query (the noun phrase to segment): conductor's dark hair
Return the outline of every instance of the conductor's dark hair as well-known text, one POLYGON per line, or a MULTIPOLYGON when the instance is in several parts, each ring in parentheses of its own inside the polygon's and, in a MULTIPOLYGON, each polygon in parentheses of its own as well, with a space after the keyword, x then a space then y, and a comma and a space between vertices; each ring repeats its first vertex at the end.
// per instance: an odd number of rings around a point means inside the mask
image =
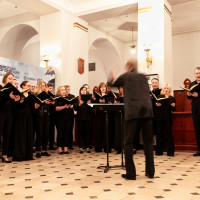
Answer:
POLYGON ((127 61, 126 66, 127 67, 131 70, 136 71, 138 70, 138 64, 137 59, 131 59, 127 61))
POLYGON ((29 82, 27 81, 23 81, 20 85, 20 86, 23 90, 23 86, 24 86, 29 82))
POLYGON ((3 82, 5 85, 7 77, 10 75, 12 75, 14 78, 14 74, 11 72, 7 72, 4 76, 2 80, 2 84, 3 82))
POLYGON ((196 67, 194 71, 196 70, 200 70, 200 67, 196 67))

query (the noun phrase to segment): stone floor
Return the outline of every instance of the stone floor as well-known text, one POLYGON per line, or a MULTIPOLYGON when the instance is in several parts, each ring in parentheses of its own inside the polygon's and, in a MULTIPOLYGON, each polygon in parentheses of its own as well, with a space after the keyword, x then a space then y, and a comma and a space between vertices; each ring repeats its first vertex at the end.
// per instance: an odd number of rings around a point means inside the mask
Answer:
MULTIPOLYGON (((79 153, 77 148, 69 153, 71 154, 58 155, 56 151, 50 151, 52 157, 47 157, 37 158, 33 161, 6 163, 0 163, 0 200, 20 200, 24 199, 45 200, 88 200, 92 199, 103 200, 154 200, 158 199, 173 200, 200 200, 200 157, 193 157, 191 152, 176 152, 175 157, 169 157, 165 155, 161 156, 155 156, 156 173, 154 179, 148 179, 144 174, 144 158, 143 151, 139 151, 134 157, 137 171, 137 180, 125 180, 121 178, 121 174, 126 172, 121 168, 110 169, 106 174, 103 169, 96 168, 106 164, 106 153, 96 153, 92 150, 91 154, 85 152, 82 154, 79 153)), ((121 165, 121 156, 113 152, 109 154, 110 166, 121 165)))

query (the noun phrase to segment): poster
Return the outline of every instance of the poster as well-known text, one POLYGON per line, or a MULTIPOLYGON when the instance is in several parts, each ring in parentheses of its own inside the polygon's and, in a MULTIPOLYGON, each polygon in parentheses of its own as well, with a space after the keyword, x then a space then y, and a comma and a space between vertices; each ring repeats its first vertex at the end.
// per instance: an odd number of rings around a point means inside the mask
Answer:
POLYGON ((51 69, 44 68, 23 63, 17 61, 11 60, 4 58, 0 57, 0 84, 2 83, 2 79, 3 77, 6 72, 12 72, 14 75, 15 79, 17 79, 19 83, 19 84, 23 81, 27 81, 34 82, 36 85, 39 80, 41 80, 45 81, 47 83, 52 83, 54 88, 55 88, 55 71, 51 69))

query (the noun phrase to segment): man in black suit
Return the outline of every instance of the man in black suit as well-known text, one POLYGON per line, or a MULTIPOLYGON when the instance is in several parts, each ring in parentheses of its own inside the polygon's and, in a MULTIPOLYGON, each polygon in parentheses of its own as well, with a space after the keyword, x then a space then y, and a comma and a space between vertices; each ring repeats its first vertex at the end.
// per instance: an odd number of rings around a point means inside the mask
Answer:
POLYGON ((134 141, 137 131, 139 125, 142 129, 142 133, 144 145, 145 156, 146 162, 145 171, 145 175, 150 178, 154 178, 155 168, 154 169, 153 146, 153 128, 152 123, 153 113, 152 104, 151 100, 149 96, 149 87, 145 75, 141 74, 137 72, 137 60, 131 60, 126 63, 126 73, 122 75, 113 83, 114 77, 114 73, 109 79, 108 84, 117 87, 122 86, 124 91, 124 99, 125 121, 124 144, 125 158, 126 174, 122 174, 123 178, 131 180, 136 180, 136 171, 135 166, 133 160, 133 145, 134 141))
MULTIPOLYGON (((152 97, 152 94, 151 93, 152 93, 157 97, 160 95, 161 89, 159 89, 159 79, 157 78, 153 78, 151 81, 152 91, 151 91, 150 96, 152 100, 153 110, 154 116, 156 116, 156 114, 158 107, 156 105, 156 99, 152 97)), ((154 119, 153 122, 153 132, 156 136, 157 135, 156 128, 156 123, 154 119)))
MULTIPOLYGON (((200 91, 198 91, 191 93, 192 92, 187 92, 187 97, 188 99, 192 99, 192 108, 193 122, 196 134, 196 138, 197 142, 198 150, 193 156, 200 156, 200 91)), ((200 83, 200 67, 197 67, 194 72, 194 75, 196 79, 195 81, 191 82, 189 87, 191 88, 194 85, 200 83)))

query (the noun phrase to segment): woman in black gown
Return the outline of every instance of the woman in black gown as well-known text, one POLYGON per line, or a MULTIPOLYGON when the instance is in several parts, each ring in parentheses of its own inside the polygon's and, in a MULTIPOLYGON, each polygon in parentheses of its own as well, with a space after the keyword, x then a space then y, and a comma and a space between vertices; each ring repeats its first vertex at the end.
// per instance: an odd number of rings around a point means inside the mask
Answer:
MULTIPOLYGON (((35 110, 35 116, 36 134, 36 157, 40 158, 42 156, 50 156, 50 155, 47 151, 48 140, 50 123, 49 112, 49 104, 52 103, 48 100, 41 104, 39 108, 35 110)), ((43 81, 41 80, 37 82, 36 95, 38 95, 44 91, 45 92, 47 92, 47 84, 43 81)))
MULTIPOLYGON (((21 96, 14 96, 12 91, 10 94, 1 94, 0 97, 0 137, 3 136, 2 149, 2 162, 10 163, 7 156, 9 151, 9 145, 11 140, 10 137, 12 128, 13 116, 13 105, 15 101, 19 101, 20 97, 21 96)), ((4 76, 2 80, 2 85, 0 85, 0 90, 8 83, 12 83, 13 81, 14 76, 11 72, 7 72, 4 76)))
POLYGON ((86 95, 87 94, 87 90, 86 88, 82 86, 79 91, 79 96, 75 99, 77 100, 74 106, 74 108, 77 112, 76 117, 77 126, 78 136, 78 142, 80 153, 84 153, 83 152, 82 146, 83 147, 82 143, 84 140, 84 145, 87 151, 87 153, 90 153, 91 135, 91 124, 93 121, 94 116, 93 109, 92 107, 87 104, 92 102, 92 96, 88 94, 89 95, 89 99, 85 103, 82 99, 82 95, 86 95))
POLYGON ((69 154, 68 148, 69 144, 70 137, 71 131, 71 127, 70 110, 70 105, 68 105, 64 98, 66 97, 66 90, 64 86, 59 86, 57 90, 56 97, 60 97, 55 100, 55 105, 54 103, 55 109, 55 122, 57 130, 57 140, 58 154, 69 154), (62 147, 65 150, 63 151, 62 152, 62 147))
POLYGON ((15 118, 14 125, 14 143, 13 160, 16 161, 33 160, 33 123, 32 114, 33 110, 38 108, 40 104, 30 102, 27 100, 28 98, 31 86, 30 82, 26 81, 23 81, 20 86, 23 90, 26 90, 21 98, 20 102, 16 106, 15 118))
MULTIPOLYGON (((70 128, 69 133, 66 134, 69 134, 69 149, 73 150, 74 149, 73 146, 73 135, 74 119, 74 112, 73 105, 74 104, 70 105, 68 109, 67 108, 68 121, 70 125, 70 128)), ((70 94, 70 89, 71 89, 69 85, 66 85, 64 86, 66 90, 66 98, 69 99, 69 100, 74 98, 75 96, 72 94, 70 94)))
POLYGON ((176 110, 176 101, 174 97, 172 95, 172 89, 170 85, 168 84, 166 84, 161 91, 161 95, 158 96, 158 100, 160 98, 167 98, 161 102, 156 102, 157 110, 155 117, 157 131, 156 150, 156 155, 159 155, 157 156, 163 155, 163 151, 167 150, 167 155, 170 156, 174 156, 175 149, 174 144, 172 132, 172 112, 176 110))

